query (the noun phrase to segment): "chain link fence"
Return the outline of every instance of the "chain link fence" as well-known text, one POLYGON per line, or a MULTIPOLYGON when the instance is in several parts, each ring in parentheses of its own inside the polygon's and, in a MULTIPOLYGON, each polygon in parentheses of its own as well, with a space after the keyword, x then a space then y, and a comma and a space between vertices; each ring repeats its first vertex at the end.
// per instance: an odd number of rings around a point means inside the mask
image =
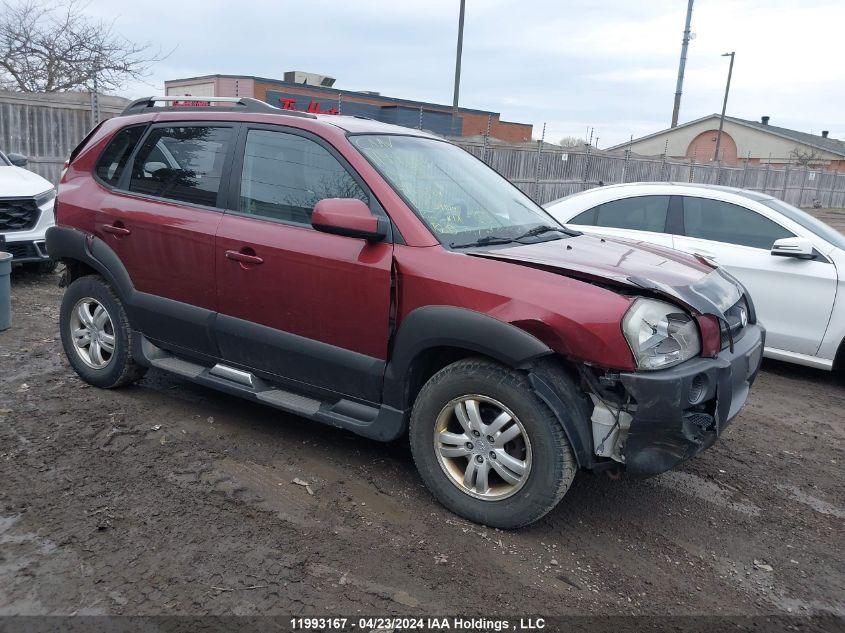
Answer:
POLYGON ((715 163, 698 163, 693 159, 675 159, 664 156, 654 157, 633 156, 629 150, 615 155, 590 148, 572 149, 534 145, 494 145, 483 142, 452 139, 459 145, 491 166, 539 203, 543 204, 597 186, 629 182, 684 182, 704 184, 717 184, 763 192, 800 207, 845 208, 845 173, 824 171, 817 167, 795 165, 778 168, 767 165, 752 165, 747 160, 738 166, 728 166, 715 163))

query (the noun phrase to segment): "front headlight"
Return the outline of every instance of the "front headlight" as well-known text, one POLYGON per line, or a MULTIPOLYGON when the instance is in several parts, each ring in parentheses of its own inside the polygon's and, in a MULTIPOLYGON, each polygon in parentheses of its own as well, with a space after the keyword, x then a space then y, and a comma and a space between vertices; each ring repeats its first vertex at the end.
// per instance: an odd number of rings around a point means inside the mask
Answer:
POLYGON ((622 323, 623 334, 627 340, 635 358, 639 369, 646 370, 660 369, 672 366, 687 360, 699 354, 701 349, 700 335, 695 321, 678 307, 668 303, 651 299, 637 298, 625 314, 622 323))

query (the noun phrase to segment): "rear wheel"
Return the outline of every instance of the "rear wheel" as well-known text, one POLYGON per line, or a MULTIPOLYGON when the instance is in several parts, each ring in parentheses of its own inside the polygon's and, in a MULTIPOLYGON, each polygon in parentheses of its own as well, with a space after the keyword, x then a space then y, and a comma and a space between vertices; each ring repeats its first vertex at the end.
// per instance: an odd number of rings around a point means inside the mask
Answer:
POLYGON ((546 404, 534 394, 523 374, 484 359, 471 359, 454 363, 434 375, 422 389, 415 403, 410 424, 410 442, 415 462, 427 486, 439 501, 455 513, 479 523, 500 528, 516 528, 533 522, 551 510, 566 492, 575 474, 576 464, 572 450, 560 424, 546 404))
POLYGON ((122 304, 110 286, 99 276, 90 275, 79 278, 69 285, 63 297, 60 312, 60 327, 62 342, 68 361, 81 378, 92 385, 104 388, 121 387, 140 379, 147 369, 137 364, 131 356, 131 329, 122 304))

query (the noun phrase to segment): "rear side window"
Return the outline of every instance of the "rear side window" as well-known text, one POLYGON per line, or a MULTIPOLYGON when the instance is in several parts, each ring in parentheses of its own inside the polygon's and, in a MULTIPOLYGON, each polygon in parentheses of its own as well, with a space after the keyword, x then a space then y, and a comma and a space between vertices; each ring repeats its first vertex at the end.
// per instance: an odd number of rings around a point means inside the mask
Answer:
POLYGON ((665 231, 669 202, 669 196, 642 196, 605 203, 599 207, 597 215, 597 224, 601 226, 626 229, 656 232, 665 231))
POLYGON ((324 198, 357 198, 369 204, 368 196, 357 182, 338 160, 322 146, 308 138, 288 133, 263 130, 250 130, 246 139, 238 210, 242 213, 270 218, 281 221, 309 225, 314 205, 324 198))
POLYGON ((591 226, 596 226, 596 218, 598 207, 593 208, 579 214, 566 223, 571 224, 591 226))
POLYGON ((137 193, 206 206, 216 206, 225 160, 232 144, 233 129, 229 127, 186 126, 154 128, 140 146, 133 163, 129 190, 137 193))
POLYGON ((770 250, 776 240, 795 236, 791 232, 765 217, 749 209, 725 202, 703 198, 691 197, 683 197, 683 213, 686 236, 696 238, 770 250))
POLYGON ((136 126, 125 128, 116 134, 101 155, 96 167, 96 174, 103 181, 113 186, 117 185, 125 168, 132 151, 142 136, 146 126, 136 126))
POLYGON ((575 224, 632 230, 656 232, 664 232, 666 224, 670 196, 639 196, 608 202, 593 208, 580 214, 571 220, 571 224, 575 224))

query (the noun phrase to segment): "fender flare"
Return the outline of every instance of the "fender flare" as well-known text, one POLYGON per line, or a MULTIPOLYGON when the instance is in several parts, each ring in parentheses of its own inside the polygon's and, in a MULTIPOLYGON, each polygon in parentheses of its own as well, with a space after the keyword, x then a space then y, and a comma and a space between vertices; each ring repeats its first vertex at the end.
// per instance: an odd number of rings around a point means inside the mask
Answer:
POLYGON ((46 246, 49 256, 54 259, 70 259, 79 261, 89 266, 105 277, 125 305, 131 304, 134 290, 129 274, 117 255, 104 241, 91 234, 86 233, 77 229, 63 226, 53 226, 46 231, 46 246))
POLYGON ((420 354, 432 348, 445 347, 462 349, 489 357, 511 367, 527 367, 534 359, 554 353, 547 345, 529 333, 513 325, 485 314, 464 308, 442 305, 431 305, 415 309, 403 320, 394 338, 391 355, 385 373, 383 403, 401 410, 409 409, 412 404, 409 400, 408 385, 413 364, 420 354))

